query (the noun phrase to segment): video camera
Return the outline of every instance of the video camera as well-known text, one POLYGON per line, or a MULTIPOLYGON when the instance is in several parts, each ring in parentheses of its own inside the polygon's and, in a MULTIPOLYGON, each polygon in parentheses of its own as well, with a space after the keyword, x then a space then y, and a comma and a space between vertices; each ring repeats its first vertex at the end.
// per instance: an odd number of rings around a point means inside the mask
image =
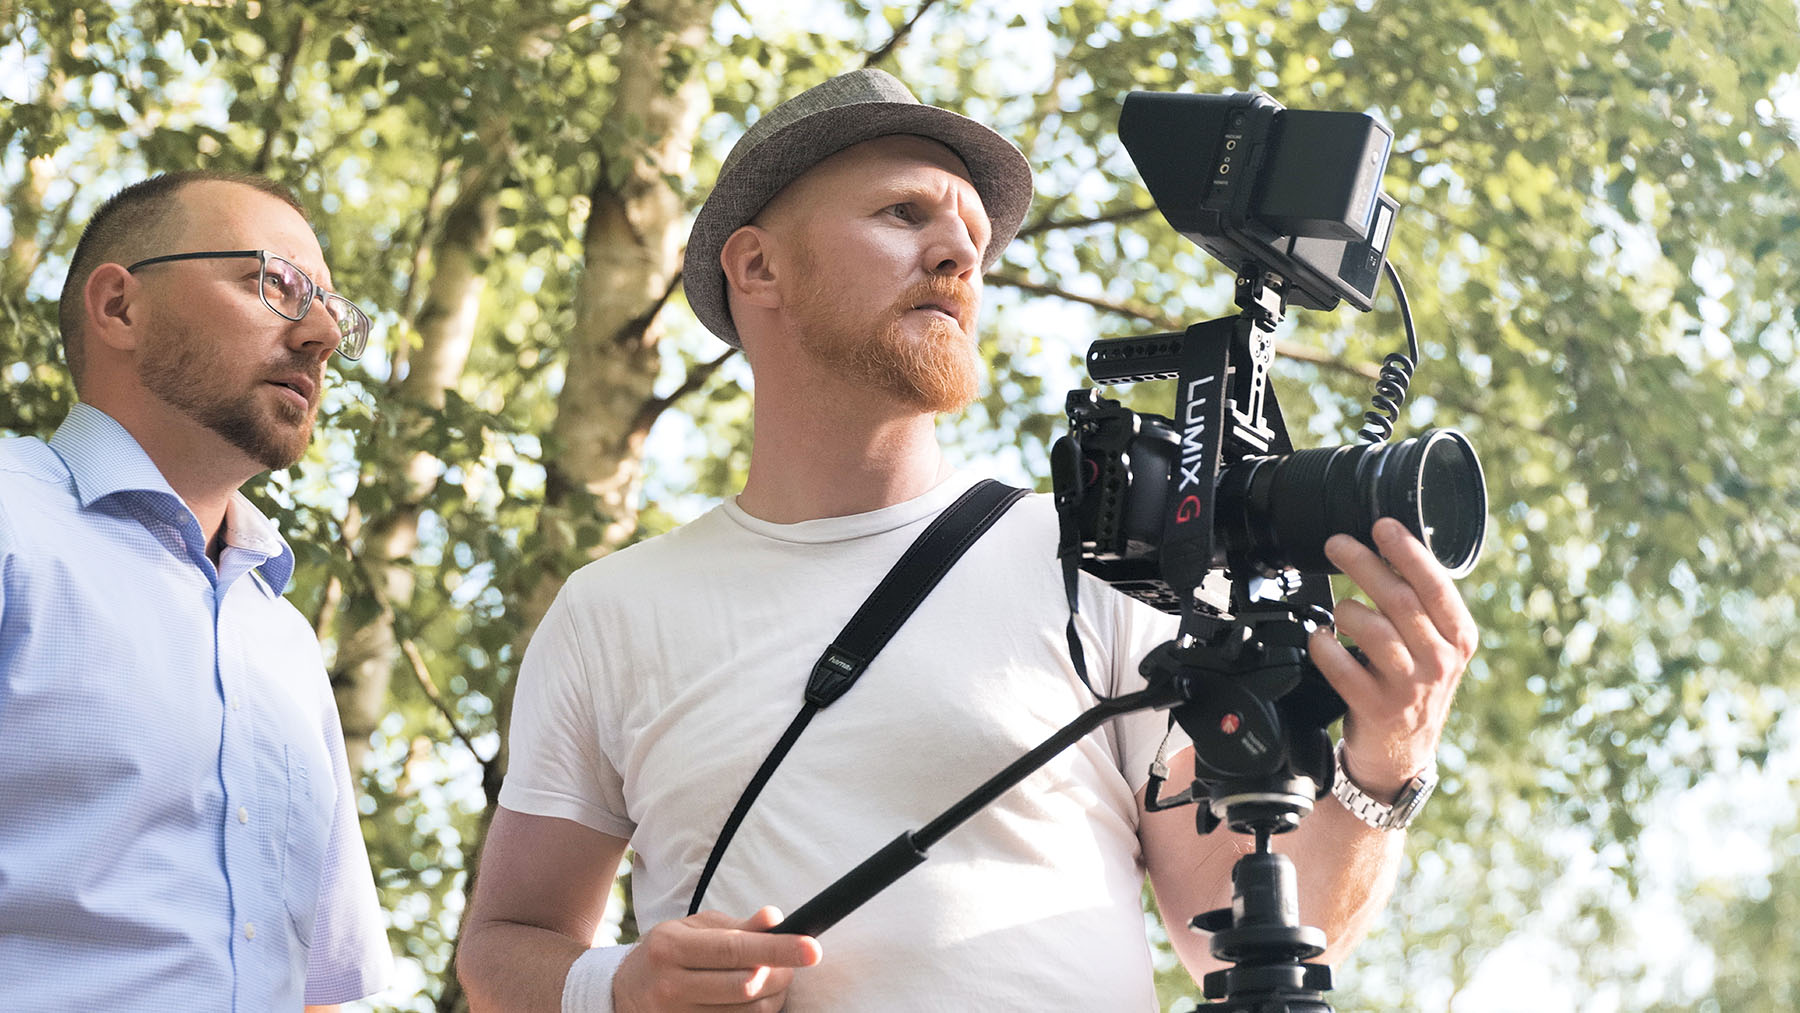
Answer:
MULTIPOLYGON (((1442 428, 1384 447, 1417 357, 1389 356, 1362 444, 1293 452, 1267 376, 1273 357, 1273 330, 1288 303, 1328 311, 1342 300, 1369 311, 1399 206, 1379 188, 1394 137, 1386 126, 1366 114, 1288 109, 1263 94, 1207 95, 1134 92, 1126 98, 1119 133, 1158 207, 1171 226, 1237 272, 1239 315, 1196 325, 1181 333, 1101 340, 1087 354, 1088 375, 1099 385, 1176 378, 1178 403, 1172 417, 1133 412, 1087 388, 1069 393, 1070 434, 1053 451, 1053 476, 1069 542, 1084 569, 1164 611, 1177 612, 1216 577, 1336 572, 1323 553, 1325 539, 1342 531, 1367 542, 1375 518, 1396 516, 1458 577, 1474 566, 1485 528, 1486 495, 1480 465, 1466 437, 1442 428)), ((1229 608, 1214 592, 1202 596, 1215 612, 1229 608)))

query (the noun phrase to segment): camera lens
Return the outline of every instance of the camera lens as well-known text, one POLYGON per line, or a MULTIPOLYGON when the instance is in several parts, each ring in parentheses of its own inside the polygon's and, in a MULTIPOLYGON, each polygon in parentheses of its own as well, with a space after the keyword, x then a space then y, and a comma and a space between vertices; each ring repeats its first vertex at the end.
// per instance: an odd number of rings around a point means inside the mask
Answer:
POLYGON ((1370 545, 1374 520, 1387 515, 1400 520, 1454 576, 1466 575, 1478 557, 1485 531, 1486 495, 1483 475, 1471 443, 1456 430, 1434 429, 1401 442, 1312 449, 1281 456, 1242 459, 1221 471, 1214 530, 1219 564, 1271 572, 1289 568, 1318 573, 1338 572, 1324 554, 1324 543, 1332 534, 1347 533, 1370 545))

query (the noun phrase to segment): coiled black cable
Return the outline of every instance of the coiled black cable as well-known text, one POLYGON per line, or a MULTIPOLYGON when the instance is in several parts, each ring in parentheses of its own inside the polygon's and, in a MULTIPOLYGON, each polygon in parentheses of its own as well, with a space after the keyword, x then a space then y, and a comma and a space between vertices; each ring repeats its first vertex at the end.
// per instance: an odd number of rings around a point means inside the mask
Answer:
POLYGON ((1397 352, 1388 354, 1383 361, 1370 402, 1372 408, 1364 414, 1364 424, 1358 435, 1364 443, 1381 443, 1391 437, 1416 364, 1406 355, 1397 352))
POLYGON ((1372 408, 1364 414, 1364 424, 1358 435, 1363 442, 1371 444, 1385 442, 1392 434, 1420 356, 1414 323, 1405 291, 1398 274, 1390 262, 1383 260, 1383 269, 1393 288, 1408 341, 1409 354, 1390 353, 1383 361, 1370 402, 1372 408))

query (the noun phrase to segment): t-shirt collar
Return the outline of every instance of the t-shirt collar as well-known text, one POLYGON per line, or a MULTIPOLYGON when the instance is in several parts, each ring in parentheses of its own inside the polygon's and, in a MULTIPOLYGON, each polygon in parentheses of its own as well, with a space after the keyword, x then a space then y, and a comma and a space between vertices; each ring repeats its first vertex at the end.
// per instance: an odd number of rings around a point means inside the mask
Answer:
POLYGON ((922 494, 912 499, 864 513, 787 523, 770 522, 750 515, 732 497, 720 504, 723 514, 750 532, 780 541, 799 543, 828 543, 876 535, 914 523, 922 518, 935 516, 982 477, 976 473, 959 470, 922 494))

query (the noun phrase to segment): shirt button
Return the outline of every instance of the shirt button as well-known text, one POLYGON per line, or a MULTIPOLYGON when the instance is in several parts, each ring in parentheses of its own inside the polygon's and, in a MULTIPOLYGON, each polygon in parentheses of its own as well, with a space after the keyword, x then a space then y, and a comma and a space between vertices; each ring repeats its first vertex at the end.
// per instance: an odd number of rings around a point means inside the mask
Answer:
POLYGON ((247 824, 249 821, 249 814, 246 807, 240 807, 237 812, 237 816, 240 824, 247 824))
POLYGON ((247 940, 254 940, 256 933, 256 928, 254 923, 246 923, 244 929, 244 935, 247 940))

